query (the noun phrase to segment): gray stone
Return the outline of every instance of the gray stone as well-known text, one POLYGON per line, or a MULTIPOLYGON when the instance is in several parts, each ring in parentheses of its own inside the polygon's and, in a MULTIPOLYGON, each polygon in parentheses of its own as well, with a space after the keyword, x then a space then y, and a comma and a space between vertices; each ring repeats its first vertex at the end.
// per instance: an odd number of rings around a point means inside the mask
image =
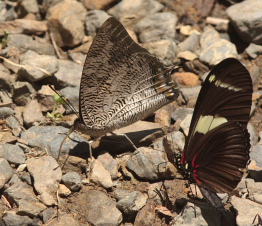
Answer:
MULTIPOLYGON (((27 141, 31 147, 36 147, 40 148, 46 151, 50 155, 57 158, 58 153, 61 143, 66 136, 66 134, 69 130, 61 126, 33 126, 26 131, 21 134, 21 138, 27 141)), ((76 133, 72 133, 70 136, 71 139, 67 139, 64 143, 61 151, 61 155, 64 155, 69 152, 76 154, 80 154, 87 153, 89 149, 89 144, 86 140, 76 133)))
POLYGON ((16 145, 9 144, 5 143, 7 144, 0 144, 0 156, 1 158, 5 158, 9 163, 17 165, 22 164, 25 162, 25 156, 23 151, 20 147, 16 145))
POLYGON ((62 180, 63 182, 66 186, 68 188, 72 191, 76 192, 77 191, 81 189, 81 178, 79 174, 75 172, 69 172, 64 175, 63 174, 62 180))
POLYGON ((173 61, 177 53, 177 48, 176 43, 170 40, 159 40, 161 41, 152 42, 143 44, 143 47, 147 49, 150 53, 158 58, 163 63, 167 65, 172 65, 173 63, 173 61))
POLYGON ((253 125, 249 122, 248 121, 247 129, 250 135, 250 142, 252 147, 255 147, 253 146, 257 145, 259 139, 260 141, 262 138, 262 134, 260 131, 259 134, 259 138, 258 135, 255 133, 257 132, 253 125))
POLYGON ((236 58, 238 55, 236 48, 236 46, 232 43, 224 39, 221 39, 218 32, 212 27, 210 26, 206 26, 201 36, 200 41, 201 47, 199 55, 199 59, 203 62, 207 63, 210 65, 215 65, 221 61, 226 58, 232 57, 236 58))
POLYGON ((55 56, 55 52, 53 46, 49 43, 47 42, 43 39, 38 38, 35 40, 31 37, 27 35, 23 34, 9 34, 7 39, 9 47, 10 46, 14 46, 18 48, 21 51, 31 50, 37 52, 38 54, 55 56))
POLYGON ((197 99, 199 93, 201 88, 201 86, 195 86, 197 87, 187 88, 181 88, 180 90, 187 101, 189 101, 191 99, 197 99))
POLYGON ((13 176, 14 172, 12 168, 9 164, 6 159, 2 158, 0 158, 0 189, 2 189, 7 181, 9 181, 9 179, 13 176))
POLYGON ((102 163, 98 160, 93 160, 90 167, 90 171, 89 175, 90 181, 94 183, 102 186, 107 189, 112 187, 113 185, 113 183, 110 174, 104 167, 102 163))
POLYGON ((41 201, 47 205, 50 206, 56 204, 56 193, 58 189, 58 187, 62 177, 62 173, 61 169, 54 158, 50 156, 44 156, 37 159, 31 158, 26 161, 28 171, 32 176, 34 179, 34 187, 37 192, 40 196, 41 201), (42 179, 45 178, 44 180, 42 179))
POLYGON ((19 137, 23 129, 22 123, 21 125, 20 123, 16 117, 12 116, 11 116, 7 118, 6 121, 6 125, 10 128, 12 129, 12 133, 17 137, 19 137))
POLYGON ((262 18, 262 5, 260 0, 249 0, 236 4, 235 4, 230 7, 226 10, 226 12, 231 22, 241 38, 246 42, 250 43, 261 44, 262 44, 262 22, 261 24, 262 18))
POLYGON ((85 199, 86 201, 86 206, 90 207, 89 208, 87 212, 87 221, 93 225, 100 226, 108 225, 112 226, 116 226, 120 224, 122 221, 122 215, 120 211, 116 208, 116 203, 103 192, 95 190, 90 190, 86 195, 85 199))
POLYGON ((44 223, 48 222, 49 218, 50 220, 51 218, 54 214, 55 212, 54 208, 47 208, 47 209, 43 211, 40 215, 42 218, 44 223))
POLYGON ((42 113, 41 109, 41 105, 39 104, 37 100, 32 100, 28 102, 25 107, 23 113, 24 122, 27 127, 30 127, 34 125, 38 125, 38 123, 46 121, 45 120, 45 118, 42 113))
POLYGON ((123 0, 113 7, 108 10, 108 13, 113 16, 119 19, 126 17, 132 16, 133 18, 134 14, 137 18, 139 18, 161 11, 164 7, 163 5, 158 2, 154 0, 132 0, 134 1, 127 0, 123 0))
POLYGON ((44 55, 40 55, 33 51, 29 50, 21 57, 21 64, 36 67, 43 69, 49 73, 49 74, 46 73, 36 68, 28 67, 22 68, 18 70, 18 75, 26 79, 31 82, 35 82, 43 79, 52 75, 56 72, 58 71, 59 66, 57 58, 54 56, 44 55))
POLYGON ((134 226, 150 226, 154 225, 155 221, 155 204, 153 200, 149 199, 148 200, 145 206, 140 210, 136 216, 134 224, 134 226))
POLYGON ((198 50, 200 46, 200 34, 196 32, 193 32, 191 35, 182 42, 179 43, 178 46, 179 51, 183 52, 184 51, 196 52, 196 50, 198 50))
POLYGON ((95 36, 98 30, 102 25, 102 24, 111 16, 104 11, 102 10, 89 10, 87 14, 85 25, 86 32, 88 35, 95 36))
POLYGON ((32 187, 23 182, 15 175, 14 175, 9 182, 10 187, 7 188, 3 193, 12 206, 15 203, 18 207, 18 209, 17 214, 21 215, 25 215, 31 217, 35 217, 45 209, 46 209, 46 206, 39 202, 34 192, 32 187))
POLYGON ((191 122, 193 114, 187 114, 187 115, 182 121, 180 124, 181 129, 182 129, 186 136, 188 135, 189 131, 189 129, 191 122))
POLYGON ((171 163, 167 162, 166 155, 163 151, 155 150, 154 149, 141 147, 142 148, 138 148, 136 152, 132 155, 130 155, 130 157, 126 164, 127 168, 133 172, 140 178, 149 180, 164 179, 171 179, 176 171, 174 167, 171 163), (165 163, 167 164, 162 164, 165 163))
POLYGON ((189 226, 197 226, 202 225, 200 226, 220 225, 234 225, 232 224, 222 224, 221 219, 220 212, 214 208, 210 206, 205 203, 204 204, 200 204, 200 203, 196 205, 192 203, 188 202, 181 212, 177 217, 175 217, 174 223, 169 224, 172 226, 178 226, 182 225, 189 226))
POLYGON ((103 165, 108 171, 110 173, 111 177, 113 180, 118 178, 118 172, 119 166, 117 160, 116 160, 107 152, 103 152, 105 151, 101 152, 100 152, 98 157, 97 158, 103 165))
POLYGON ((124 198, 125 197, 129 196, 130 195, 130 191, 123 189, 115 189, 113 193, 113 197, 118 201, 124 198))
POLYGON ((257 203, 262 204, 262 182, 256 182, 252 179, 250 178, 246 178, 245 181, 246 183, 245 184, 247 188, 249 196, 249 199, 256 202, 257 203))
POLYGON ((17 81, 18 82, 15 82, 13 89, 14 87, 13 99, 16 104, 20 106, 25 106, 30 99, 31 101, 31 95, 36 93, 36 90, 32 87, 34 86, 27 82, 23 82, 17 81))
POLYGON ((246 52, 250 57, 254 59, 258 57, 260 55, 262 55, 262 45, 257 45, 253 43, 249 43, 251 44, 245 49, 246 52))
POLYGON ((140 41, 144 43, 168 39, 170 40, 174 40, 176 32, 175 28, 178 20, 177 16, 173 13, 169 12, 163 12, 159 13, 156 13, 148 16, 142 19, 136 24, 135 28, 135 32, 139 34, 138 36, 140 41))
POLYGON ((17 212, 13 211, 6 211, 3 217, 4 218, 2 218, 5 223, 6 226, 23 226, 32 225, 33 221, 32 219, 27 216, 22 216, 15 213, 17 212))
POLYGON ((48 9, 48 12, 46 17, 48 21, 49 29, 53 36, 55 40, 57 45, 61 47, 67 47, 65 46, 71 47, 75 46, 81 43, 85 35, 84 30, 84 22, 86 15, 86 10, 83 5, 79 2, 75 0, 69 1, 62 1, 48 9))
POLYGON ((69 55, 69 59, 78 64, 82 66, 84 65, 86 57, 86 54, 84 54, 80 52, 69 51, 68 54, 69 55))
POLYGON ((82 74, 83 67, 71 61, 67 60, 59 60, 59 70, 55 73, 56 74, 48 79, 54 84, 57 85, 62 88, 70 86, 77 87, 79 87, 82 74))
POLYGON ((134 218, 136 213, 146 204, 147 198, 145 195, 138 191, 135 191, 128 194, 128 195, 118 201, 116 205, 118 209, 120 209, 124 214, 128 216, 128 219, 130 219, 134 218))
POLYGON ((230 201, 234 208, 236 209, 237 213, 236 222, 238 226, 243 226, 250 225, 253 221, 257 214, 261 214, 262 212, 262 205, 261 205, 250 200, 246 199, 239 198, 235 196, 233 196, 230 201))
POLYGON ((0 118, 6 118, 13 114, 14 114, 14 112, 11 108, 7 107, 1 107, 0 110, 0 118))
POLYGON ((179 107, 179 109, 178 107, 174 113, 173 113, 171 117, 172 117, 173 120, 178 121, 176 120, 181 120, 186 119, 184 118, 188 115, 186 114, 193 114, 194 109, 193 108, 189 108, 179 107))

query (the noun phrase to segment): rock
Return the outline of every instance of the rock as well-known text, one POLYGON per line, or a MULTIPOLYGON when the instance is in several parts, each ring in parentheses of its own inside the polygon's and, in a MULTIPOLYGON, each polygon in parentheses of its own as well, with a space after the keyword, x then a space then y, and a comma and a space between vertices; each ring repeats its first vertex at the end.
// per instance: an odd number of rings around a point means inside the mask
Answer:
POLYGON ((194 61, 192 60, 197 59, 197 55, 189 51, 185 51, 183 52, 179 52, 177 55, 178 58, 180 58, 190 61, 194 61))
POLYGON ((25 51, 29 50, 34 51, 39 54, 44 55, 49 55, 54 56, 55 54, 55 52, 53 46, 49 43, 42 39, 38 38, 35 40, 31 37, 27 35, 23 34, 10 34, 7 39, 8 45, 9 46, 13 46, 17 47, 20 51, 25 51))
POLYGON ((248 169, 250 173, 251 178, 258 182, 262 182, 262 159, 261 155, 262 149, 262 143, 260 142, 258 142, 253 148, 251 152, 250 153, 250 159, 251 161, 249 165, 248 164, 248 169))
POLYGON ((48 197, 48 199, 43 200, 43 198, 41 199, 47 206, 54 205, 56 202, 56 193, 58 189, 58 187, 62 177, 62 174, 61 169, 54 158, 50 156, 44 156, 37 159, 31 158, 26 161, 28 171, 34 179, 34 187, 37 192, 40 196, 48 197), (45 180, 42 179, 45 178, 45 180))
POLYGON ((69 51, 69 59, 78 64, 82 66, 84 65, 86 57, 86 55, 80 52, 77 52, 69 51))
POLYGON ((153 200, 148 199, 147 203, 146 204, 138 213, 135 219, 134 226, 150 226, 154 225, 155 219, 155 205, 153 200))
POLYGON ((10 128, 12 129, 12 134, 13 132, 14 136, 19 137, 23 129, 22 123, 21 125, 20 123, 16 117, 12 116, 11 116, 7 118, 6 121, 6 125, 10 128))
POLYGON ((85 24, 86 33, 94 37, 98 30, 102 25, 102 24, 111 16, 104 11, 100 10, 91 10, 89 11, 88 11, 85 24))
POLYGON ((19 226, 32 225, 33 221, 32 219, 27 216, 23 216, 19 215, 14 211, 6 211, 2 219, 5 223, 6 226, 19 226))
POLYGON ((249 199, 259 204, 262 204, 262 182, 256 182, 252 179, 250 178, 246 178, 245 183, 248 191, 249 197, 249 199))
POLYGON ((0 144, 0 158, 4 158, 11 164, 19 165, 24 163, 25 161, 25 157, 23 151, 19 146, 10 144, 0 144))
POLYGON ((75 192, 81 189, 81 178, 79 174, 75 172, 69 172, 64 175, 63 174, 62 180, 66 187, 70 189, 70 190, 75 192))
POLYGON ((53 6, 48 9, 48 12, 46 17, 48 21, 48 26, 50 31, 53 35, 57 45, 61 47, 72 47, 80 44, 84 37, 84 22, 86 15, 86 10, 83 5, 79 2, 75 0, 64 0, 53 6))
POLYGON ((233 5, 226 10, 227 15, 229 18, 234 27, 238 33, 242 40, 249 43, 262 44, 262 24, 260 23, 262 19, 262 8, 261 1, 259 0, 247 0, 249 1, 244 1, 240 3, 236 4, 233 5))
POLYGON ((71 195, 72 191, 71 193, 70 189, 67 188, 64 184, 60 184, 59 187, 58 192, 59 196, 63 197, 67 197, 67 196, 71 195))
MULTIPOLYGON (((53 156, 57 158, 58 153, 61 143, 66 136, 65 133, 68 132, 68 129, 61 126, 33 126, 26 131, 21 134, 21 138, 27 141, 29 146, 41 148, 41 149, 46 151, 48 154, 53 156)), ((61 152, 61 156, 69 152, 73 154, 79 154, 88 153, 89 145, 87 141, 79 135, 73 132, 70 136, 71 139, 67 139, 64 143, 61 152)))
POLYGON ((199 50, 200 44, 200 34, 197 32, 193 32, 191 35, 182 42, 179 43, 178 46, 179 51, 183 52, 185 51, 189 51, 194 53, 198 48, 199 50))
POLYGON ((197 99, 199 93, 201 88, 201 86, 195 86, 197 87, 187 88, 181 88, 180 90, 185 98, 187 102, 188 101, 191 99, 197 99))
POLYGON ((0 131, 0 139, 2 143, 14 143, 17 139, 15 136, 14 137, 10 131, 0 131))
POLYGON ((71 61, 67 60, 58 60, 59 64, 59 70, 56 72, 54 76, 48 78, 48 79, 51 83, 52 84, 56 85, 56 87, 62 88, 70 86, 75 87, 79 87, 82 74, 83 67, 71 61))
POLYGON ((44 223, 48 222, 49 218, 50 220, 51 218, 54 214, 55 212, 54 208, 47 208, 47 209, 43 211, 40 215, 42 218, 44 223))
POLYGON ((2 189, 7 181, 9 181, 9 179, 13 176, 14 172, 12 168, 9 164, 6 159, 2 158, 0 158, 0 189, 2 189))
POLYGON ((53 56, 44 55, 40 55, 33 51, 29 50, 21 57, 21 64, 36 67, 43 69, 49 73, 49 74, 46 73, 38 69, 30 67, 27 67, 19 69, 18 74, 20 76, 24 78, 30 82, 35 82, 43 79, 52 75, 56 72, 58 71, 59 66, 57 58, 53 56))
POLYGON ((112 187, 113 186, 113 182, 112 182, 110 174, 104 167, 102 163, 98 160, 93 160, 91 163, 90 169, 90 173, 89 175, 90 181, 94 183, 102 186, 107 189, 112 187))
POLYGON ((128 195, 118 201, 116 205, 118 209, 119 209, 126 215, 128 219, 133 219, 138 211, 146 204, 147 198, 145 195, 138 191, 135 191, 128 194, 128 195))
MULTIPOLYGON (((63 215, 59 217, 59 219, 56 218, 52 220, 49 222, 48 223, 49 225, 56 226, 80 226, 80 225, 74 218, 71 214, 63 214, 63 215)), ((82 223, 81 225, 83 226, 82 223)))
POLYGON ((83 0, 83 2, 84 6, 89 10, 100 9, 106 8, 105 7, 110 5, 116 1, 114 0, 83 0))
POLYGON ((23 114, 24 122, 27 127, 32 127, 30 126, 36 125, 40 122, 43 122, 45 119, 41 111, 41 105, 36 101, 38 100, 32 100, 28 102, 25 107, 24 110, 23 114))
POLYGON ((118 201, 130 195, 130 191, 123 189, 118 189, 116 188, 113 193, 113 197, 118 201))
POLYGON ((34 14, 38 14, 39 12, 37 0, 23 0, 18 6, 18 15, 20 18, 24 17, 28 14, 30 13, 34 14))
POLYGON ((258 57, 260 55, 262 55, 262 47, 261 45, 257 45, 253 43, 250 43, 250 44, 245 50, 248 55, 252 58, 254 59, 258 57))
POLYGON ((181 129, 182 129, 186 136, 188 135, 189 131, 189 129, 191 121, 193 115, 192 114, 188 114, 185 119, 184 118, 180 124, 181 129))
POLYGON ((233 224, 222 224, 221 219, 220 212, 214 208, 206 204, 205 203, 200 205, 200 202, 198 205, 188 202, 181 213, 174 219, 175 224, 169 224, 172 226, 182 225, 189 226, 195 226, 199 225, 203 226, 214 225, 235 225, 233 224))
POLYGON ((176 171, 176 170, 173 165, 168 163, 166 164, 163 164, 167 162, 166 155, 162 151, 156 150, 150 148, 140 147, 142 148, 138 148, 136 152, 132 155, 130 155, 129 159, 126 164, 127 168, 133 172, 140 178, 150 180, 165 179, 169 179, 173 177, 176 171))
MULTIPOLYGON (((48 30, 47 23, 46 21, 39 21, 27 19, 16 19, 16 20, 0 22, 0 36, 4 36, 5 32, 6 32, 10 33, 8 34, 14 37, 18 37, 20 36, 13 36, 13 34, 33 34, 40 35, 47 31, 48 30)), ((20 37, 27 37, 29 41, 35 41, 28 36, 25 36, 21 35, 20 37)), ((17 42, 15 43, 21 47, 23 46, 19 43, 17 42)), ((27 46, 30 48, 35 48, 35 46, 30 46, 32 47, 27 46)), ((38 42, 34 42, 36 43, 41 44, 38 42)), ((53 51, 55 50, 52 47, 53 51)), ((44 51, 48 51, 46 50, 41 50, 44 51)), ((49 54, 52 55, 54 54, 49 54)))
POLYGON ((175 42, 168 40, 163 40, 159 41, 153 42, 143 44, 143 47, 147 49, 150 53, 158 58, 163 63, 167 65, 172 65, 177 52, 177 48, 175 42))
POLYGON ((39 202, 37 198, 34 193, 33 188, 25 183, 24 183, 15 175, 14 175, 9 182, 10 187, 7 188, 3 193, 12 206, 13 206, 14 202, 18 207, 18 209, 17 214, 31 217, 35 217, 45 209, 46 209, 46 206, 39 202))
POLYGON ((143 43, 152 42, 152 41, 169 40, 173 41, 175 37, 176 32, 175 28, 178 21, 178 20, 177 16, 173 13, 169 12, 160 12, 162 13, 157 13, 150 15, 149 15, 142 19, 136 24, 135 28, 135 32, 138 33, 139 40, 143 43))
POLYGON ((36 93, 35 89, 34 88, 30 83, 26 82, 21 82, 17 81, 14 85, 13 98, 14 102, 18 105, 23 106, 25 106, 30 99, 31 101, 31 95, 36 93))
POLYGON ((181 85, 192 87, 199 85, 199 80, 198 76, 193 73, 189 72, 176 72, 176 74, 175 72, 173 76, 175 80, 175 81, 181 85))
POLYGON ((84 204, 88 207, 87 214, 87 221, 93 225, 99 226, 108 225, 112 226, 116 226, 120 224, 122 220, 122 215, 120 211, 116 208, 116 203, 103 192, 95 190, 90 190, 85 196, 86 204, 84 204))
POLYGON ((103 152, 100 152, 98 157, 97 158, 103 165, 108 172, 110 173, 112 180, 114 180, 118 178, 118 173, 119 165, 116 159, 115 159, 107 152, 101 151, 103 152))
POLYGON ((180 119, 181 120, 185 119, 188 114, 193 114, 194 109, 193 108, 189 108, 179 107, 179 109, 178 107, 174 113, 173 113, 171 117, 172 117, 172 119, 176 121, 180 119))
POLYGON ((2 118, 6 118, 15 113, 11 108, 7 107, 1 107, 0 110, 0 117, 2 118))
POLYGON ((258 204, 247 199, 244 199, 233 196, 231 199, 231 203, 235 209, 236 209, 237 213, 236 221, 237 225, 242 226, 250 225, 253 221, 257 214, 260 214, 262 211, 262 205, 258 204))
POLYGON ((119 19, 121 19, 125 17, 134 16, 135 14, 136 18, 141 18, 154 13, 161 11, 164 7, 163 5, 158 2, 154 0, 133 0, 132 2, 128 0, 123 0, 113 7, 108 10, 108 13, 113 16, 119 19))
MULTIPOLYGON (((248 121, 247 129, 250 135, 250 142, 252 147, 253 147, 258 144, 258 139, 259 141, 261 140, 262 136, 262 132, 259 132, 259 138, 257 134, 256 135, 256 130, 253 125, 249 122, 248 121)), ((262 142, 259 142, 259 143, 260 144, 262 142)))
POLYGON ((236 46, 232 43, 224 39, 221 39, 218 32, 213 28, 213 27, 210 26, 206 27, 201 35, 200 41, 201 47, 199 55, 199 59, 203 62, 207 63, 210 65, 215 65, 221 61, 226 58, 232 57, 236 58, 238 56, 237 53, 236 46))

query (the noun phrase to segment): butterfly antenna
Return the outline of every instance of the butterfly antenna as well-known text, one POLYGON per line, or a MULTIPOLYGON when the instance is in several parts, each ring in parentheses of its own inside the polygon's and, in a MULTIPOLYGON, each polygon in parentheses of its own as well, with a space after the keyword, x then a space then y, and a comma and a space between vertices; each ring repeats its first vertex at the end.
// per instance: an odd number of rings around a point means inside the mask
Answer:
POLYGON ((71 101, 67 100, 60 94, 50 85, 48 86, 63 100, 66 104, 74 113, 79 119, 79 114, 70 102, 71 101))

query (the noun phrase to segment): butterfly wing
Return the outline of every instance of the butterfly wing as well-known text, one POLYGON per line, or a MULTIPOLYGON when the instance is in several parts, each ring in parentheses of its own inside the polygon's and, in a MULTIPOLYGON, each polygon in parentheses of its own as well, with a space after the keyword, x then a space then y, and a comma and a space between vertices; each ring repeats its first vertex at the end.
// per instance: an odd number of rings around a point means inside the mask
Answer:
POLYGON ((242 172, 238 168, 245 168, 249 158, 248 154, 250 146, 249 141, 249 136, 246 129, 251 107, 252 87, 252 81, 248 71, 239 61, 233 58, 229 58, 224 60, 214 67, 208 75, 203 85, 199 95, 193 115, 188 135, 182 157, 182 164, 190 161, 193 170, 199 164, 198 173, 193 176, 196 183, 212 191, 219 192, 229 192, 236 186, 242 176, 242 172), (238 139, 234 138, 238 135, 238 139))
POLYGON ((99 136, 118 128, 128 125, 136 121, 144 118, 151 114, 159 108, 175 99, 178 94, 177 85, 171 80, 171 71, 169 70, 146 50, 134 42, 120 22, 114 18, 109 18, 102 26, 94 39, 87 56, 84 66, 80 87, 80 114, 87 128, 86 132, 93 136, 99 136))

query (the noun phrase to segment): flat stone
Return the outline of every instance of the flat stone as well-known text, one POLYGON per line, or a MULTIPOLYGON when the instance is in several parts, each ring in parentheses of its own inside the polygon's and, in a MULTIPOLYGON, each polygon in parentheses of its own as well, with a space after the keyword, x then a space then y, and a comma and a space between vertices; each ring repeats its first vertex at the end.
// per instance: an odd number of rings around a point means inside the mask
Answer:
POLYGON ((12 129, 12 133, 17 137, 19 137, 21 133, 23 130, 22 124, 18 121, 17 117, 11 116, 7 118, 6 121, 6 125, 10 128, 12 129))
POLYGON ((194 53, 198 48, 199 50, 200 44, 200 34, 197 32, 193 32, 191 35, 182 42, 179 43, 178 46, 179 51, 183 52, 184 51, 189 51, 194 53))
POLYGON ((30 82, 35 82, 43 79, 48 77, 58 71, 59 66, 57 58, 54 56, 44 55, 40 55, 33 51, 29 50, 21 57, 21 64, 26 65, 37 67, 46 70, 49 74, 46 73, 38 69, 30 67, 27 67, 19 69, 18 74, 20 76, 26 79, 30 82))
POLYGON ((43 115, 41 110, 41 106, 38 102, 37 100, 30 100, 26 105, 24 109, 23 116, 25 125, 28 127, 30 127, 34 125, 38 125, 39 122, 43 122, 45 121, 45 117, 43 115))
POLYGON ((38 194, 49 199, 45 199, 45 204, 50 206, 55 204, 56 202, 56 192, 57 192, 60 181, 61 181, 62 175, 61 169, 54 158, 50 156, 44 156, 37 159, 31 158, 26 161, 28 171, 32 176, 34 179, 34 187, 38 194), (42 179, 45 178, 45 180, 42 179))
POLYGON ((63 174, 62 180, 66 187, 70 189, 70 190, 75 192, 76 191, 77 191, 81 189, 81 180, 82 180, 79 174, 75 172, 69 172, 64 175, 63 174))
POLYGON ((0 110, 0 117, 2 118, 6 118, 13 114, 14 114, 14 110, 10 109, 12 108, 6 107, 1 107, 0 110))
POLYGON ((245 50, 248 55, 252 58, 254 59, 258 57, 258 56, 262 54, 262 45, 257 45, 253 43, 250 43, 250 44, 245 50))
POLYGON ((23 216, 19 215, 14 211, 6 211, 2 219, 5 223, 6 226, 19 226, 32 225, 33 221, 32 219, 27 216, 23 216))
POLYGON ((12 168, 9 164, 7 160, 3 158, 0 158, 0 189, 2 189, 4 187, 5 183, 9 181, 9 179, 13 176, 14 172, 12 168))
POLYGON ((25 163, 25 156, 23 151, 19 146, 10 144, 0 144, 0 158, 4 158, 11 164, 19 165, 25 163))

